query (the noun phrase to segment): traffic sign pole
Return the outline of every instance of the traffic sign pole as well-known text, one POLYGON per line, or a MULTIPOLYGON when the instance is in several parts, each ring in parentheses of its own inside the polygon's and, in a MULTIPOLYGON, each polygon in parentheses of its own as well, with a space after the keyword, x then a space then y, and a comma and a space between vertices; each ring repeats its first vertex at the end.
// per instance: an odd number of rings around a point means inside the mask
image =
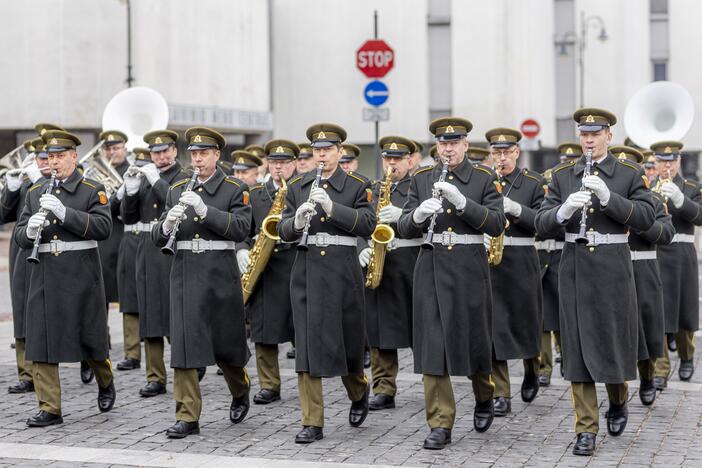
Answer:
MULTIPOLYGON (((375 136, 374 151, 374 157, 376 161, 376 179, 380 179, 383 172, 382 161, 380 157, 379 138, 379 122, 377 119, 374 123, 374 132, 375 136)), ((377 10, 374 10, 374 39, 377 40, 378 38, 378 14, 377 10)))

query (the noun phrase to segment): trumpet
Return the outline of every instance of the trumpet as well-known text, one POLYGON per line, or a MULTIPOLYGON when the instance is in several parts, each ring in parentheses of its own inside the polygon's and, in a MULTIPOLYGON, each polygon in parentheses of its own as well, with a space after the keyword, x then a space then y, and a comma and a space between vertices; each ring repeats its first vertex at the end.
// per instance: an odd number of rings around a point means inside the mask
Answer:
MULTIPOLYGON (((580 228, 578 236, 576 239, 576 243, 586 244, 590 242, 586 234, 587 210, 587 206, 584 206, 582 210, 580 224, 580 228)), ((585 158, 585 166, 583 174, 583 179, 590 176, 592 165, 592 148, 589 148, 586 153, 585 158)), ((586 190, 586 186, 581 185, 580 191, 586 190)))
MULTIPOLYGON (((181 219, 176 220, 175 224, 171 232, 168 240, 165 246, 161 248, 162 252, 168 255, 173 255, 175 251, 174 245, 175 247, 177 233, 181 222, 183 218, 179 218, 181 219)), ((192 176, 184 191, 185 192, 191 191, 194 187, 200 172, 198 168, 194 168, 192 176)), ((179 202, 177 205, 185 207, 183 203, 179 202)))
MULTIPOLYGON (((427 233, 424 240, 422 244, 422 248, 426 249, 433 250, 434 247, 433 242, 433 237, 436 220, 438 213, 435 212, 432 216, 430 222, 427 233)), ((448 160, 443 158, 442 159, 442 170, 438 182, 444 182, 446 178, 448 170, 448 160)), ((432 197, 438 199, 439 201, 443 201, 443 197, 440 191, 433 188, 432 191, 432 197)))
MULTIPOLYGON (((309 230, 313 214, 308 214, 302 235, 298 244, 297 249, 301 251, 308 251, 308 244, 309 230)), ((313 190, 319 186, 321 180, 322 172, 324 167, 324 163, 320 162, 316 170, 315 179, 312 184, 310 190, 310 197, 313 190)), ((311 202, 314 203, 309 196, 307 202, 311 202)))
MULTIPOLYGON (((663 185, 667 183, 672 181, 669 168, 666 172, 666 177, 664 178, 659 177, 654 185, 651 189, 651 191, 660 195, 661 194, 663 185)), ((668 202, 668 197, 664 195, 663 200, 666 206, 668 202)))
MULTIPOLYGON (((33 246, 31 254, 27 258, 27 262, 34 264, 38 264, 40 261, 38 256, 42 233, 43 229, 43 225, 38 228, 37 234, 33 242, 33 246)), ((56 171, 52 171, 50 180, 45 189, 44 194, 50 194, 52 189, 55 184, 57 173, 56 171)), ((40 208, 38 212, 45 213, 49 213, 45 208, 40 208)))

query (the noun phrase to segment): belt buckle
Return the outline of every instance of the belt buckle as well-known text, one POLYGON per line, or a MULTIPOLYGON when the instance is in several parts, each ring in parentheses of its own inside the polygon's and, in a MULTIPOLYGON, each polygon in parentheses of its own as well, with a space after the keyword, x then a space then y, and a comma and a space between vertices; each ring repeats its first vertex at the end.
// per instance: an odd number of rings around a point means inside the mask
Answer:
POLYGON ((55 255, 56 256, 60 255, 63 251, 63 250, 60 246, 64 245, 64 241, 60 240, 50 240, 49 244, 50 248, 50 253, 55 255))
POLYGON ((330 244, 332 240, 332 236, 330 234, 326 233, 319 233, 317 234, 316 235, 316 239, 315 245, 318 247, 328 247, 330 244))
POLYGON ((446 246, 452 246, 454 242, 454 233, 452 232, 444 232, 442 235, 442 240, 441 245, 446 246))
POLYGON ((553 239, 548 239, 544 241, 545 243, 545 250, 548 252, 552 252, 556 250, 556 241, 553 239))
POLYGON ((131 232, 135 235, 140 233, 139 224, 140 223, 136 223, 132 225, 132 227, 131 232))
POLYGON ((205 246, 205 241, 202 239, 192 239, 191 244, 191 251, 196 254, 199 254, 204 252, 207 250, 205 246))

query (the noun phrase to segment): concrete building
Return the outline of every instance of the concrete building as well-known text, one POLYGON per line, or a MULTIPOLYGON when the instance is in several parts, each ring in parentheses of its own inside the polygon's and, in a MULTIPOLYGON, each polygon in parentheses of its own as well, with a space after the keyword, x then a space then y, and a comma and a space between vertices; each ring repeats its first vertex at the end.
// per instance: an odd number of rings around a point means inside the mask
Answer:
MULTIPOLYGON (((556 143, 575 138, 571 114, 580 104, 611 109, 621 120, 614 130, 616 143, 627 137, 622 119, 628 101, 637 90, 654 80, 667 79, 685 86, 702 109, 702 66, 694 59, 702 47, 702 33, 695 23, 702 14, 702 3, 692 0, 406 0, 131 0, 133 83, 158 89, 169 103, 172 129, 181 130, 198 123, 223 130, 233 148, 275 136, 302 141, 306 126, 317 121, 333 121, 346 126, 350 141, 363 146, 362 171, 374 175, 374 123, 363 121, 363 89, 369 80, 356 67, 355 52, 364 41, 373 37, 373 11, 378 10, 378 35, 394 49, 395 67, 381 80, 389 87, 389 121, 380 123, 380 134, 399 134, 430 143, 427 127, 432 118, 451 114, 467 117, 475 124, 471 140, 480 144, 487 129, 497 126, 517 127, 528 117, 539 121, 541 131, 523 162, 540 171, 556 162, 556 143)), ((36 121, 53 121, 80 132, 90 143, 100 128, 101 112, 110 97, 127 85, 127 0, 8 0, 0 4, 0 13, 9 20, 0 33, 3 103, 0 109, 0 154, 10 149, 27 136, 36 121)), ((697 151, 702 149, 702 130, 696 120, 684 141, 692 156, 685 159, 685 171, 691 175, 697 172, 697 151)))

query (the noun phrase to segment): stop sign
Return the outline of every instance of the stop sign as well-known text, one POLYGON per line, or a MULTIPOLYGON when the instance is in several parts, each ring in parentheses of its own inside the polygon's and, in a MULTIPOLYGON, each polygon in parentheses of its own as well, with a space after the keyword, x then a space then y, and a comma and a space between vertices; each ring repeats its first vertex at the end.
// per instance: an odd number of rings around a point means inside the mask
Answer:
POLYGON ((534 138, 539 135, 540 129, 540 125, 536 120, 532 119, 525 119, 520 126, 520 130, 523 135, 527 138, 534 138))
POLYGON ((394 62, 394 51, 384 40, 368 40, 357 50, 356 55, 357 66, 368 78, 379 78, 383 77, 393 68, 394 62))

